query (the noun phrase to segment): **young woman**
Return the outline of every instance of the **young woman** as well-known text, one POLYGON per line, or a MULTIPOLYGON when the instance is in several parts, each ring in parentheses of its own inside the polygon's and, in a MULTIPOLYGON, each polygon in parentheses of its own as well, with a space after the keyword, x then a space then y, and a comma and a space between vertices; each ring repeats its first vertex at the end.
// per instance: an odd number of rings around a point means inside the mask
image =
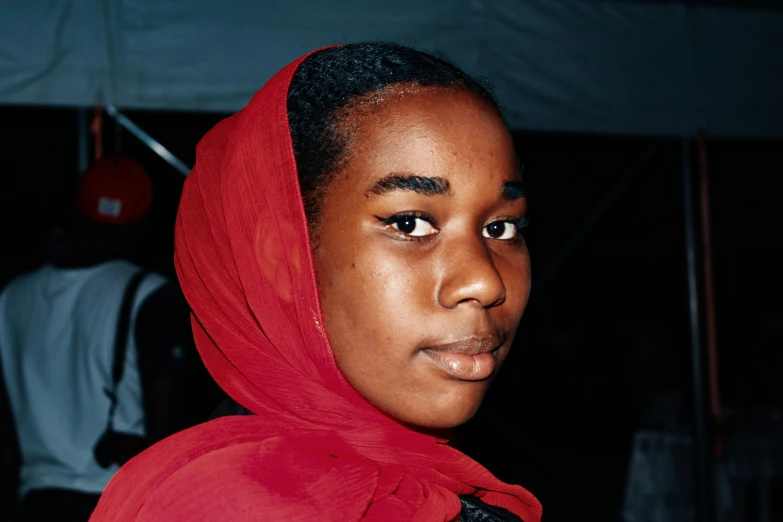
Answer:
POLYGON ((354 44, 320 50, 293 62, 271 79, 242 111, 218 124, 199 144, 196 165, 184 188, 176 232, 176 263, 180 281, 193 312, 194 335, 204 363, 224 390, 252 415, 222 417, 164 440, 125 466, 110 483, 92 521, 406 520, 425 521, 480 520, 540 521, 541 505, 523 488, 502 483, 480 465, 448 445, 441 433, 471 419, 508 352, 529 295, 530 259, 522 236, 527 206, 510 134, 490 93, 462 71, 435 57, 394 44, 354 44))

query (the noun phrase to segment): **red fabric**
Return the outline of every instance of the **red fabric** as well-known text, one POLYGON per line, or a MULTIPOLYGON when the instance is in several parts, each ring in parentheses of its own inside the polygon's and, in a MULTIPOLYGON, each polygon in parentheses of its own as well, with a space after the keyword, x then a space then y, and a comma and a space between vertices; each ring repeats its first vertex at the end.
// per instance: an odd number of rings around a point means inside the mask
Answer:
POLYGON ((335 364, 323 324, 287 118, 286 99, 292 75, 304 56, 282 70, 257 93, 245 109, 215 126, 198 145, 196 166, 185 184, 176 231, 176 266, 184 292, 193 310, 193 326, 198 348, 209 371, 225 391, 257 416, 221 418, 190 429, 164 440, 127 464, 110 483, 91 521, 328 520, 378 520, 451 521, 460 515, 459 494, 473 494, 491 504, 509 509, 528 522, 539 522, 542 507, 524 488, 502 483, 476 462, 432 436, 417 433, 392 421, 362 399, 342 377, 335 364))

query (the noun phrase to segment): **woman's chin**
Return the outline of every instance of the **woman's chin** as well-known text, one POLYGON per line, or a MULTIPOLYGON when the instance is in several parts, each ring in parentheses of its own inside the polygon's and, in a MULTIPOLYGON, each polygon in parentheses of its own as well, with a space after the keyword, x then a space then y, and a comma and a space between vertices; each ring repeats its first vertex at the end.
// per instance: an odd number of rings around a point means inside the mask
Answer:
POLYGON ((440 403, 418 409, 414 411, 409 410, 403 413, 391 412, 385 412, 399 422, 421 432, 433 433, 440 436, 440 432, 447 432, 466 423, 476 415, 482 400, 472 400, 470 401, 440 403))

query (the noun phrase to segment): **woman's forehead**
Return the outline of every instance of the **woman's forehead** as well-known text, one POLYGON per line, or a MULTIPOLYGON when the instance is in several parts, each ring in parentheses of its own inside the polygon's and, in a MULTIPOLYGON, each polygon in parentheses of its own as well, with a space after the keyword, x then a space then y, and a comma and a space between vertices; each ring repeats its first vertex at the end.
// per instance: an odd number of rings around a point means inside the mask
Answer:
POLYGON ((361 115, 353 122, 350 140, 349 163, 356 163, 362 171, 385 172, 407 172, 430 177, 450 177, 464 171, 492 171, 507 177, 520 178, 513 143, 504 122, 493 106, 473 93, 463 90, 432 88, 386 100, 370 113, 361 115))

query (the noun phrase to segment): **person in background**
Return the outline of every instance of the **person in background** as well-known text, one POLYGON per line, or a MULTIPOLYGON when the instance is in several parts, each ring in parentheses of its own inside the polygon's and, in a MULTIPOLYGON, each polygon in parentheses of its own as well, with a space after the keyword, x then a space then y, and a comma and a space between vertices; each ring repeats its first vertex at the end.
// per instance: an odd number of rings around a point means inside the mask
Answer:
POLYGON ((47 265, 13 279, 0 294, 0 368, 17 440, 20 465, 18 490, 22 522, 57 521, 86 522, 108 481, 124 462, 152 443, 186 426, 181 385, 188 366, 190 337, 187 306, 179 291, 160 275, 148 272, 126 259, 135 252, 148 222, 152 200, 152 184, 145 170, 129 158, 115 157, 97 161, 81 178, 74 207, 65 226, 53 235, 47 265))
POLYGON ((18 486, 18 477, 19 457, 15 431, 13 425, 13 420, 3 380, 2 369, 0 363, 0 522, 16 522, 17 506, 16 490, 18 486))

